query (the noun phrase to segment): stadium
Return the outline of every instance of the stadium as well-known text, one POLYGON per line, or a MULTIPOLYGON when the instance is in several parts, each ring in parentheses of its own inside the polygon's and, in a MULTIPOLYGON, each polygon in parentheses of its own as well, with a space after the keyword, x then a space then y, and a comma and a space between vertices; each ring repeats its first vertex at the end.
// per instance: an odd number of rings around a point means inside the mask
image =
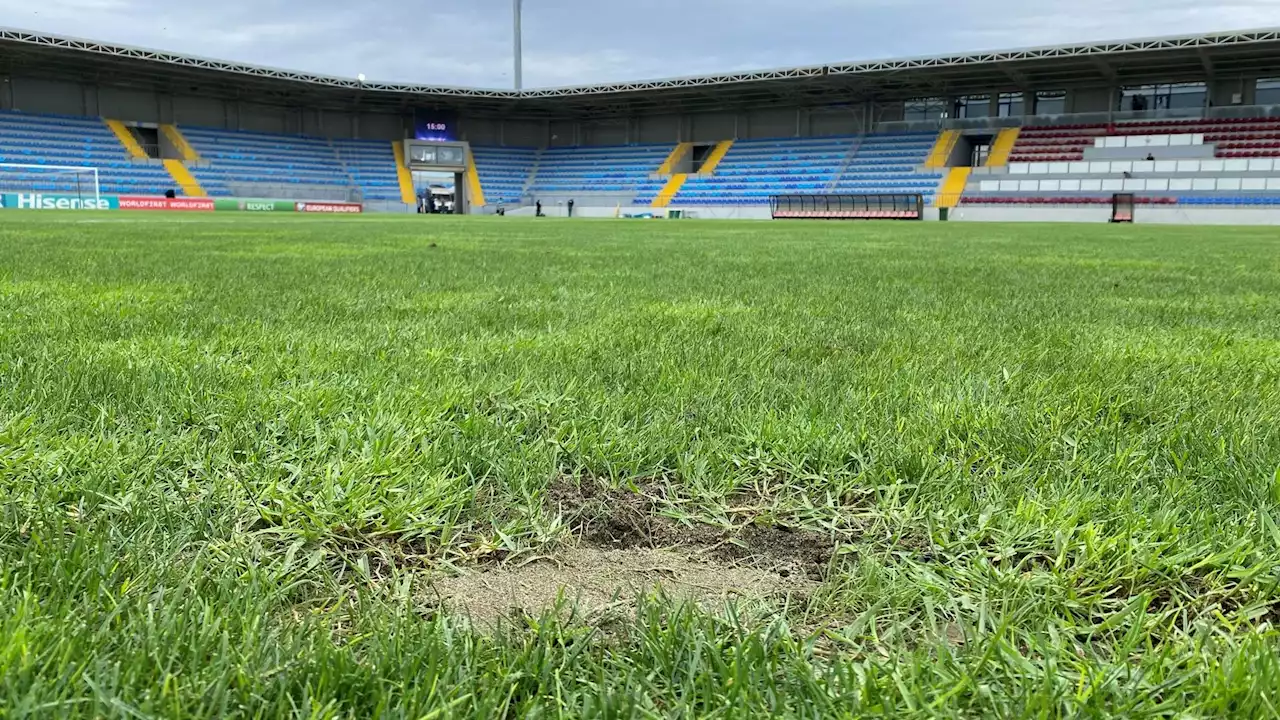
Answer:
MULTIPOLYGON (((1117 194, 1142 207, 1135 221, 1267 223, 1280 192, 1279 67, 1280 31, 1266 30, 811 67, 597 86, 507 91, 433 87, 325 77, 16 31, 0 31, 6 149, 2 177, 5 193, 84 194, 87 188, 132 207, 142 197, 244 198, 307 201, 328 212, 348 202, 370 210, 404 212, 419 209, 428 195, 445 195, 451 212, 470 213, 531 209, 537 201, 562 213, 572 198, 581 215, 668 214, 713 218, 822 217, 1107 220, 1117 194)), ((189 209, 214 205, 177 201, 189 209)))
POLYGON ((482 89, 335 77, 29 31, 0 29, 0 717, 638 717, 1280 717, 1280 234, 1280 30, 1238 31, 546 88, 516 88, 482 89))

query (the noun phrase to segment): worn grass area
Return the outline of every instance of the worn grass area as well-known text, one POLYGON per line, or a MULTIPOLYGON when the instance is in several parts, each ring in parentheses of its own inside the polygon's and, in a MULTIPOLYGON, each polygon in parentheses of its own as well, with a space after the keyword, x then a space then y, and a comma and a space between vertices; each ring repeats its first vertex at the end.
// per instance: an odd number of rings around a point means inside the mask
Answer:
POLYGON ((1278 716, 1280 682, 1280 235, 1270 229, 884 224, 683 223, 490 219, 156 218, 6 213, 0 226, 0 716, 360 717, 687 716, 1278 716), (705 568, 769 578, 767 593, 723 593, 726 605, 671 594, 610 604, 611 620, 590 619, 565 605, 484 627, 442 601, 439 587, 502 581, 578 564, 584 552, 624 576, 617 559, 675 552, 705 568))

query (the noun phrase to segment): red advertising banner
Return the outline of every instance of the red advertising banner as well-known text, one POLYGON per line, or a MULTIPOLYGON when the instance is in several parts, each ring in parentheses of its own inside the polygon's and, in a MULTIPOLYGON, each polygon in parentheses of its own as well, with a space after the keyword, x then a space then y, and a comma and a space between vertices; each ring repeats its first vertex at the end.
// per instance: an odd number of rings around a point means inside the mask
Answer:
POLYGON ((298 202, 295 207, 297 212, 310 213, 335 213, 342 214, 363 212, 363 205, 356 203, 322 202, 298 202))
POLYGON ((215 209, 214 201, 209 198, 174 198, 143 196, 119 196, 119 206, 121 210, 160 210, 183 211, 201 211, 210 212, 215 209))

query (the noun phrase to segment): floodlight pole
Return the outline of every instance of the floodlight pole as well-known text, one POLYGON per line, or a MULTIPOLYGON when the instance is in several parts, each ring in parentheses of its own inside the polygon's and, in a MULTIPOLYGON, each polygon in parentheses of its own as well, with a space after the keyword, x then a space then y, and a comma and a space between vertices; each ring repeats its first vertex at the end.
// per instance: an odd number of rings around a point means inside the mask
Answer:
POLYGON ((513 0, 513 12, 514 16, 513 25, 514 87, 517 90, 521 90, 523 85, 522 80, 522 0, 513 0))

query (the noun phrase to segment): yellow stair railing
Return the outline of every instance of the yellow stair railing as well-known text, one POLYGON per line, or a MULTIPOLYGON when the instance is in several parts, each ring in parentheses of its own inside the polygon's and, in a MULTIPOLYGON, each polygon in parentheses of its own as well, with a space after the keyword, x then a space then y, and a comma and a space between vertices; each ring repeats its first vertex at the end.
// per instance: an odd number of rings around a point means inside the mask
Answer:
POLYGON ((399 141, 392 141, 393 152, 398 182, 402 197, 402 203, 417 207, 417 197, 413 187, 412 176, 405 162, 403 142, 399 141))
POLYGON ((207 193, 185 165, 181 161, 174 159, 165 159, 162 163, 177 185, 182 189, 184 195, 190 197, 206 197, 207 193))
POLYGON ((148 159, 147 154, 129 129, 120 120, 104 119, 104 122, 114 133, 125 149, 129 157, 137 159, 148 159))
POLYGON ((941 168, 946 167, 952 153, 960 137, 960 132, 956 130, 945 130, 939 136, 925 162, 925 168, 941 168))
POLYGON ((1009 158, 1020 133, 1020 128, 1007 128, 1001 130, 992 144, 986 162, 986 167, 1003 167, 1008 165, 1009 158))
POLYGON ((734 144, 734 140, 725 140, 718 143, 708 156, 699 170, 697 175, 704 176, 708 176, 713 175, 717 167, 734 144))
POLYGON ((169 124, 161 124, 160 130, 179 153, 183 161, 189 163, 199 162, 201 158, 196 150, 190 144, 175 125, 169 124))
POLYGON ((655 173, 661 176, 666 176, 672 174, 676 166, 691 149, 693 144, 689 142, 682 142, 677 144, 663 163, 659 167, 655 173))
POLYGON ((471 205, 480 206, 484 206, 486 203, 481 183, 479 179, 478 172, 473 154, 468 144, 466 152, 466 170, 464 179, 467 185, 471 205))
POLYGON ((663 208, 668 207, 674 198, 688 179, 688 174, 682 173, 677 173, 672 175, 652 203, 652 207, 659 208, 663 208))
POLYGON ((953 167, 949 171, 943 182, 941 190, 935 198, 935 206, 939 208, 954 208, 959 202, 972 172, 972 167, 953 167))

